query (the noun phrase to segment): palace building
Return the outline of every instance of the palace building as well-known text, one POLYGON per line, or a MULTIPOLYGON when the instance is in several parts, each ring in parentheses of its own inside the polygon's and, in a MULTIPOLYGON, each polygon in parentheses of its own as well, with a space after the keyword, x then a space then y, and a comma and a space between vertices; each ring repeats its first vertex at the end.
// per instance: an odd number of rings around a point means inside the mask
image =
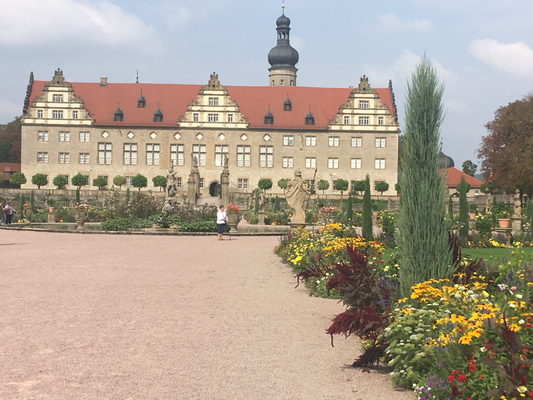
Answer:
POLYGON ((166 176, 169 168, 174 165, 180 190, 187 194, 187 182, 194 156, 198 161, 201 197, 214 195, 227 155, 230 174, 230 192, 250 193, 261 178, 270 178, 274 183, 273 192, 281 192, 276 184, 280 178, 293 178, 295 170, 301 170, 303 179, 310 180, 312 190, 321 178, 330 182, 330 194, 335 180, 341 178, 353 183, 370 175, 372 190, 375 181, 386 181, 390 186, 387 194, 395 194, 394 185, 397 181, 399 125, 391 81, 386 88, 372 88, 367 77, 363 76, 357 86, 346 88, 325 88, 296 86, 298 53, 290 44, 290 20, 283 14, 277 21, 277 44, 268 55, 270 65, 268 86, 224 86, 214 72, 205 85, 173 84, 115 83, 103 78, 99 82, 68 82, 59 68, 50 81, 34 80, 31 73, 22 118, 22 142, 21 169, 29 181, 23 188, 31 188, 31 177, 38 172, 47 175, 49 182, 46 188, 53 188, 52 179, 58 175, 68 176, 70 186, 70 178, 79 173, 88 177, 88 189, 95 189, 91 181, 98 176, 106 177, 109 187, 116 175, 125 176, 130 186, 132 177, 139 173, 148 178, 148 189, 153 189, 152 178, 158 175, 166 176))

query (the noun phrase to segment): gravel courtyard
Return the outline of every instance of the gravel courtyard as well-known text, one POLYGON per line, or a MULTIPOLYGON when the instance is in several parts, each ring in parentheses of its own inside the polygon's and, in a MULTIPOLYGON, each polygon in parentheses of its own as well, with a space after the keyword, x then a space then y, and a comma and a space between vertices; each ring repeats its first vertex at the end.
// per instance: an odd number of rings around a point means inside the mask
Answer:
POLYGON ((233 237, 231 241, 217 241, 215 236, 172 236, 51 233, 0 229, 0 399, 140 399, 378 399, 413 400, 413 393, 394 389, 387 374, 373 371, 369 373, 348 367, 357 355, 358 347, 356 338, 335 337, 334 349, 325 331, 333 317, 344 309, 337 301, 310 297, 303 287, 295 289, 295 277, 273 252, 278 237, 233 237))

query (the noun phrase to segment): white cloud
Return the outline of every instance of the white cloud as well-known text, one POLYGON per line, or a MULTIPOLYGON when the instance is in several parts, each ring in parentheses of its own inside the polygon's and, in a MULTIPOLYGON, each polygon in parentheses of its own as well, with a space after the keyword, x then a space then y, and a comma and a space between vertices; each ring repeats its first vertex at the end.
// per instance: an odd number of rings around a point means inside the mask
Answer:
POLYGON ((161 50, 161 43, 153 27, 147 26, 136 16, 127 14, 120 8, 113 4, 108 0, 87 1, 81 0, 0 0, 0 44, 10 46, 35 47, 45 45, 60 48, 66 45, 93 45, 111 47, 128 46, 150 52, 156 52, 161 50))
POLYGON ((182 28, 190 21, 193 14, 191 10, 187 7, 179 4, 165 3, 164 6, 164 10, 166 17, 167 24, 170 28, 174 30, 182 28))
POLYGON ((514 75, 523 76, 528 76, 533 77, 533 51, 525 42, 519 42, 507 44, 500 43, 496 40, 490 39, 479 39, 470 43, 469 47, 469 51, 473 56, 500 71, 506 72, 514 75))
POLYGON ((424 32, 431 31, 433 27, 430 21, 425 20, 403 21, 393 14, 389 14, 385 15, 379 15, 378 18, 381 26, 384 30, 388 32, 407 31, 424 32))

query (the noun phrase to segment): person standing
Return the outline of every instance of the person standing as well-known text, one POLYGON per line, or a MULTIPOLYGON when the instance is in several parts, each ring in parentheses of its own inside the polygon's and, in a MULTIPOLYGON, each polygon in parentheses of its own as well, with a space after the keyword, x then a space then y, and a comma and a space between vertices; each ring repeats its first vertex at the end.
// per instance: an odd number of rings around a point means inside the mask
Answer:
POLYGON ((227 219, 226 211, 224 209, 224 205, 221 205, 217 213, 217 227, 218 239, 219 241, 223 240, 222 235, 224 231, 226 225, 227 219))
POLYGON ((0 223, 1 225, 5 225, 6 220, 5 215, 6 215, 4 211, 4 206, 2 203, 0 210, 0 223))
POLYGON ((8 202, 4 208, 5 217, 6 221, 6 225, 11 225, 11 223, 14 212, 16 212, 12 206, 11 206, 8 202))

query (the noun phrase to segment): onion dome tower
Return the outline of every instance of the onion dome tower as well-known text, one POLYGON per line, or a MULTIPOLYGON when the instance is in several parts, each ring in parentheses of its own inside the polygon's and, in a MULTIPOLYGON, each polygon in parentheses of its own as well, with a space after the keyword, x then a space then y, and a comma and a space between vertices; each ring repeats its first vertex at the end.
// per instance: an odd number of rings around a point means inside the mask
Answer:
POLYGON ((276 22, 277 26, 277 45, 271 49, 268 55, 268 61, 272 67, 269 70, 269 86, 296 86, 296 75, 297 69, 295 66, 299 59, 299 54, 290 44, 289 34, 290 30, 290 19, 284 15, 284 9, 285 5, 283 3, 282 8, 282 16, 279 17, 276 22))

